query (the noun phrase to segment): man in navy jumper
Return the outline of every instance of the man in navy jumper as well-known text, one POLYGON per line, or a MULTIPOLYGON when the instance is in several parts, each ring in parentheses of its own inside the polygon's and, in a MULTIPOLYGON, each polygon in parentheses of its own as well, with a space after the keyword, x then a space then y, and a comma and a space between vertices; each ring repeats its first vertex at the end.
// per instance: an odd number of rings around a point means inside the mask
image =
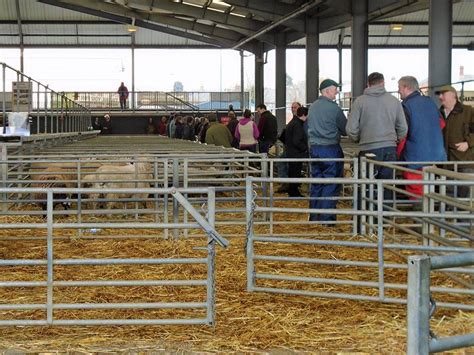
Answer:
MULTIPOLYGON (((415 162, 432 161, 446 161, 447 157, 444 145, 442 130, 442 126, 443 122, 437 107, 433 100, 429 97, 420 95, 418 80, 412 76, 405 76, 399 79, 398 84, 399 92, 402 99, 402 104, 408 127, 408 133, 404 144, 400 151, 400 159, 411 163, 407 167, 411 169, 421 170, 423 165, 415 162)), ((422 196, 423 192, 423 185, 407 185, 406 190, 416 195, 422 196)), ((422 175, 408 172, 403 172, 404 179, 422 179, 422 175)))
MULTIPOLYGON (((343 153, 340 143, 341 135, 345 135, 346 118, 342 111, 334 101, 338 92, 339 84, 329 78, 321 82, 319 89, 322 95, 310 106, 307 122, 308 122, 308 141, 310 148, 310 154, 311 158, 327 159, 335 159, 343 158, 343 153)), ((311 184, 311 193, 310 208, 315 209, 332 209, 336 208, 337 200, 341 190, 341 184, 311 184)), ((343 176, 343 161, 322 161, 322 162, 311 162, 311 175, 315 178, 338 178, 343 176)), ((310 214, 310 221, 336 221, 336 214, 321 214, 314 213, 310 214)))

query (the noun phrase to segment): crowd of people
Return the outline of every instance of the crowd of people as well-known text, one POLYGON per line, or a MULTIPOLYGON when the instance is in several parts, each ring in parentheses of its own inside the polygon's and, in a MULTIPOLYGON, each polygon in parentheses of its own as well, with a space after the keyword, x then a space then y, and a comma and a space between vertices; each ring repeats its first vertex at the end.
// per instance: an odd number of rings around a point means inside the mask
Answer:
MULTIPOLYGON (((278 138, 277 118, 262 103, 256 107, 257 123, 252 112, 246 108, 239 120, 231 105, 228 114, 218 119, 215 113, 202 117, 182 116, 174 113, 168 118, 163 116, 156 125, 150 117, 144 132, 175 138, 263 153, 267 153, 279 138, 284 144, 283 158, 316 158, 310 165, 311 176, 315 178, 336 178, 343 177, 344 163, 340 137, 345 136, 358 144, 360 157, 367 156, 379 161, 406 161, 411 171, 403 172, 403 178, 411 180, 421 179, 422 162, 471 161, 473 164, 462 164, 457 171, 474 174, 474 108, 460 103, 456 89, 447 84, 436 91, 441 104, 439 109, 431 98, 421 93, 417 79, 411 76, 399 78, 398 85, 401 101, 386 91, 383 73, 374 72, 369 75, 364 93, 353 102, 347 118, 335 101, 341 85, 330 78, 323 81, 319 85, 320 97, 307 108, 294 101, 291 106, 293 117, 278 138)), ((342 184, 312 184, 310 191, 311 198, 310 207, 316 209, 335 209, 342 184)), ((302 162, 294 162, 277 164, 279 177, 300 178, 302 171, 302 162)), ((283 185, 276 192, 286 192, 292 197, 302 196, 297 182, 283 185)), ((110 118, 107 114, 103 123, 95 122, 93 126, 104 134, 112 133, 110 118)), ((379 166, 376 172, 376 179, 391 179, 394 173, 389 167, 379 166)), ((333 221, 337 217, 333 214, 310 214, 310 220, 333 221)), ((405 188, 413 196, 422 196, 422 185, 413 184, 405 188)), ((385 190, 384 199, 392 199, 392 192, 385 190)), ((467 189, 459 189, 461 196, 467 196, 467 189)))
MULTIPOLYGON (((334 100, 340 85, 332 80, 324 80, 320 86, 321 95, 310 107, 308 121, 308 139, 311 158, 342 158, 342 150, 340 145, 341 135, 346 135, 359 146, 359 157, 366 156, 378 161, 406 161, 409 168, 420 171, 423 166, 422 162, 435 162, 452 161, 473 163, 460 165, 458 171, 470 174, 474 174, 474 111, 472 107, 463 104, 459 101, 456 89, 449 85, 443 86, 436 92, 442 105, 439 109, 430 97, 422 95, 417 79, 412 76, 405 76, 399 79, 398 85, 401 102, 386 90, 383 74, 375 72, 369 75, 367 86, 362 95, 353 102, 347 120, 334 100)), ((312 204, 313 208, 335 208, 341 185, 312 184, 311 189, 312 204)), ((311 162, 311 177, 337 178, 343 176, 343 161, 311 162)), ((391 179, 394 171, 388 167, 378 166, 375 174, 377 179, 391 179)), ((329 221, 337 219, 335 214, 312 214, 309 219, 329 221)), ((421 185, 407 185, 407 191, 415 198, 422 195, 421 185)), ((405 172, 402 177, 411 180, 422 179, 421 173, 405 172)), ((392 191, 384 190, 384 199, 392 200, 392 191)), ((459 197, 467 197, 467 189, 460 189, 459 197)))

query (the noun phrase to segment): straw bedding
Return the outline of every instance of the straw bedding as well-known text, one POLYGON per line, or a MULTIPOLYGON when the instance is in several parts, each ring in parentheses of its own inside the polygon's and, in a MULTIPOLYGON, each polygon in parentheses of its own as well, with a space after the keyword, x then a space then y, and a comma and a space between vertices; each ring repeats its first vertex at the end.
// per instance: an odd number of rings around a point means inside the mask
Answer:
MULTIPOLYGON (((243 352, 248 353, 304 351, 345 351, 371 353, 398 353, 404 351, 406 342, 406 306, 378 303, 246 292, 246 263, 243 240, 233 238, 228 249, 217 247, 216 274, 216 326, 148 326, 58 327, 1 327, 0 348, 26 351, 55 352, 78 351, 83 352, 168 351, 191 352, 243 352)), ((181 257, 205 257, 205 252, 192 249, 206 242, 199 238, 189 238, 176 241, 159 238, 139 239, 128 238, 118 239, 106 238, 118 231, 104 230, 98 234, 106 239, 76 239, 74 231, 62 231, 61 235, 69 238, 55 240, 54 247, 55 256, 60 258, 181 257)), ((55 289, 55 302, 205 302, 205 289, 197 287, 174 288, 170 287, 105 287, 71 288, 55 289)), ((122 279, 196 279, 204 277, 206 271, 203 265, 149 265, 123 266, 55 266, 55 278, 62 280, 122 279)), ((326 247, 302 246, 294 247, 282 244, 271 244, 272 254, 307 256, 332 257, 376 261, 376 251, 358 250, 356 259, 353 249, 332 250, 326 247)), ((474 331, 474 313, 439 309, 431 322, 431 329, 440 336, 462 334, 474 331)), ((55 313, 58 318, 102 317, 114 318, 191 317, 191 311, 149 310, 79 311, 65 310, 55 313)), ((295 268, 282 269, 282 273, 289 275, 298 273, 318 277, 342 277, 358 280, 373 280, 377 270, 359 268, 357 272, 346 267, 332 267, 297 264, 295 268)), ((25 258, 45 258, 45 239, 33 238, 29 240, 0 240, 0 257, 4 259, 25 258)), ((32 303, 45 301, 44 290, 36 289, 0 288, 1 303, 32 303)), ((45 267, 2 267, 0 272, 2 280, 45 280, 45 267)), ((0 237, 16 235, 23 236, 35 236, 44 235, 43 231, 25 230, 14 233, 10 230, 0 230, 0 237)), ((44 316, 43 311, 25 311, 20 313, 22 318, 33 319, 44 316)), ((158 231, 128 230, 126 235, 142 235, 159 236, 158 231)), ((260 266, 259 273, 277 269, 277 265, 266 263, 260 266)), ((386 276, 400 282, 406 277, 404 271, 386 276)), ((224 235, 232 232, 232 226, 223 226, 218 230, 224 235)), ((12 312, 0 311, 0 319, 11 318, 12 312)), ((263 245, 257 245, 255 250, 262 254, 268 252, 263 245)), ((326 290, 338 291, 338 287, 326 285, 326 290)), ((3 222, 9 219, 18 219, 22 217, 2 217, 3 222)), ((293 232, 296 226, 280 226, 281 230, 289 227, 293 232)), ((387 258, 401 262, 390 253, 387 258)), ((192 315, 202 317, 204 310, 192 315)), ((239 225, 237 234, 244 229, 239 225)), ((23 217, 32 220, 37 217, 23 217)))

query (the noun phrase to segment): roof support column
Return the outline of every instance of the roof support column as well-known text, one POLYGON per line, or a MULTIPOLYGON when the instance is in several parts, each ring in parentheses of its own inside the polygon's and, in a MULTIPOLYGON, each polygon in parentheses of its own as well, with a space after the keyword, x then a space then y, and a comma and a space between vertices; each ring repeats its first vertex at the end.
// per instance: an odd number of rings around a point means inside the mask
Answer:
POLYGON ((135 97, 136 99, 135 90, 135 33, 131 33, 132 39, 131 56, 132 66, 131 70, 132 80, 132 86, 131 107, 134 112, 136 107, 135 102, 135 97))
POLYGON ((429 80, 428 84, 430 88, 430 95, 433 96, 437 87, 451 83, 452 49, 452 0, 430 0, 429 19, 429 80))
POLYGON ((318 88, 319 82, 319 37, 318 18, 307 18, 306 21, 306 103, 311 104, 318 98, 319 94, 318 88))
POLYGON ((354 99, 363 94, 366 85, 368 73, 368 0, 356 0, 352 2, 352 13, 353 17, 352 22, 352 44, 351 48, 352 68, 352 97, 354 99))
POLYGON ((240 101, 240 110, 243 112, 246 105, 245 99, 244 96, 245 95, 244 86, 245 82, 244 81, 244 55, 243 50, 240 50, 240 65, 241 63, 240 72, 240 90, 241 94, 240 101))
POLYGON ((286 37, 284 33, 279 33, 276 35, 275 76, 275 86, 276 90, 275 94, 276 104, 276 116, 278 124, 278 128, 280 132, 286 125, 286 41, 286 37))
POLYGON ((256 106, 263 103, 264 97, 264 58, 263 43, 259 43, 256 45, 255 52, 255 104, 256 106))

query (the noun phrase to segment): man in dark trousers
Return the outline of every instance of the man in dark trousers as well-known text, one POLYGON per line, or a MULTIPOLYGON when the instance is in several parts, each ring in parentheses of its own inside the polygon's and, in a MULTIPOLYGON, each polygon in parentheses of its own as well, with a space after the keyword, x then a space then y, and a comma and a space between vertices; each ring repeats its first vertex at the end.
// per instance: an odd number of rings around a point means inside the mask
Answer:
POLYGON ((129 94, 128 88, 125 86, 123 82, 121 82, 121 84, 117 91, 117 92, 119 95, 120 106, 122 111, 125 109, 126 109, 126 102, 128 98, 129 94))
MULTIPOLYGON (((297 110, 296 115, 287 125, 285 137, 285 150, 287 158, 308 158, 308 149, 307 138, 304 127, 304 122, 306 121, 308 113, 308 108, 304 107, 299 107, 297 110)), ((288 176, 291 178, 301 178, 302 162, 289 162, 288 167, 288 176)), ((291 197, 303 197, 299 190, 300 183, 289 183, 288 195, 291 197)))
MULTIPOLYGON (((343 160, 335 161, 345 156, 340 145, 341 135, 345 135, 346 118, 342 111, 334 101, 339 91, 340 84, 330 79, 326 79, 320 83, 319 89, 321 94, 317 100, 310 106, 308 120, 308 140, 310 148, 310 154, 311 158, 320 159, 334 159, 334 160, 315 161, 311 163, 311 173, 313 178, 338 178, 343 176, 343 160)), ((315 183, 311 185, 311 195, 310 208, 315 209, 335 209, 337 204, 337 199, 341 190, 341 184, 315 183)), ((322 214, 310 213, 310 221, 336 221, 336 214, 322 214)))
POLYGON ((270 112, 269 112, 264 104, 257 105, 256 111, 259 113, 260 117, 258 124, 258 129, 260 133, 259 142, 259 153, 268 153, 269 149, 274 145, 277 139, 278 133, 278 129, 277 120, 275 116, 270 112))

